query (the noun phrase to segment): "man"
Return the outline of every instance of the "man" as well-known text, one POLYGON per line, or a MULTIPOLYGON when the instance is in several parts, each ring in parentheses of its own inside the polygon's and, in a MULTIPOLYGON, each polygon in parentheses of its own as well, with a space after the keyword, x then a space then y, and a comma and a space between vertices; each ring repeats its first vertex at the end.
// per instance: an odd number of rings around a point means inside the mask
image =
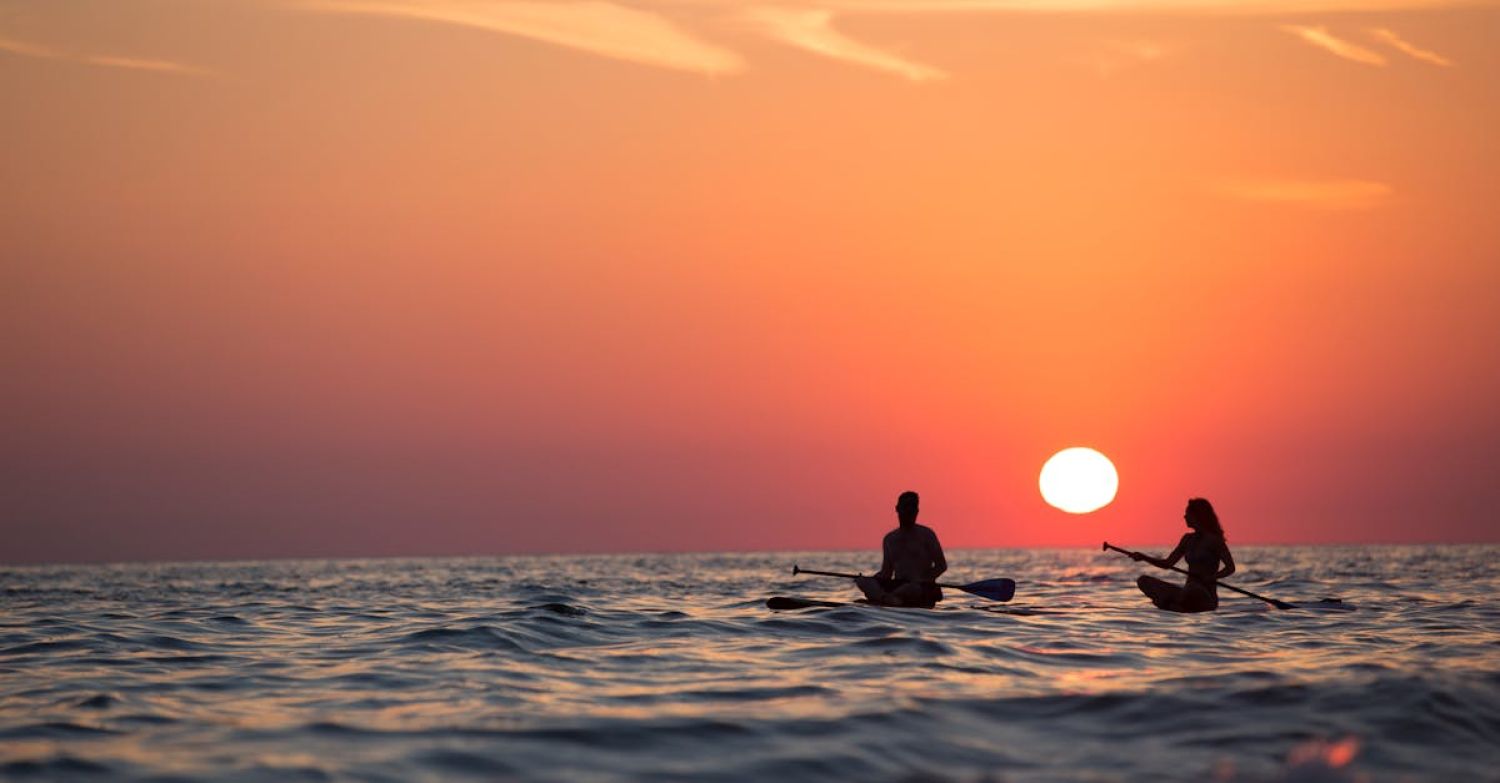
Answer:
POLYGON ((934 582, 947 568, 943 550, 934 532, 928 527, 916 524, 919 508, 919 495, 909 490, 900 495, 895 508, 900 526, 884 536, 882 565, 875 577, 861 577, 855 581, 870 603, 891 606, 920 607, 929 608, 942 599, 942 592, 934 582))

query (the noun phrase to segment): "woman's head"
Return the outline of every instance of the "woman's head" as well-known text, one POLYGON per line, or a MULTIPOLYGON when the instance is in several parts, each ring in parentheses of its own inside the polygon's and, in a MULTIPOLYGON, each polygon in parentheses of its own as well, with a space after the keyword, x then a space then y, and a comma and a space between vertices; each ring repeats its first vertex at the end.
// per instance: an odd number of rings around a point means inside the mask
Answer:
POLYGON ((1188 501, 1184 516, 1186 524, 1196 531, 1213 533, 1223 538, 1224 533, 1217 515, 1209 501, 1203 498, 1192 498, 1188 501))

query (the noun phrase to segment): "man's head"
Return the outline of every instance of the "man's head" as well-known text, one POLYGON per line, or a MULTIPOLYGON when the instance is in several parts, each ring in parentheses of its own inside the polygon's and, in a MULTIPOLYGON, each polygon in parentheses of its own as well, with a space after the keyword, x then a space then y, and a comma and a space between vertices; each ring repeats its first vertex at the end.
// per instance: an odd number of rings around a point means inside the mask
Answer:
POLYGON ((906 491, 899 496, 895 509, 898 515, 899 524, 903 527, 909 527, 915 523, 919 512, 919 494, 913 491, 906 491))

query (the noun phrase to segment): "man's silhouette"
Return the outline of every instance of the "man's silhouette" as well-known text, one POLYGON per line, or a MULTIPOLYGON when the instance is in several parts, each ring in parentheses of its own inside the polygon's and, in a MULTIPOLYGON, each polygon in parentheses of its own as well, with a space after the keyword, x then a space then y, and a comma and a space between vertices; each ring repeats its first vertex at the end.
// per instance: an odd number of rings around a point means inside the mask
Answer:
POLYGON ((928 527, 916 524, 919 508, 919 495, 909 490, 901 494, 895 507, 900 525, 884 536, 882 565, 875 577, 861 577, 855 581, 871 603, 890 606, 931 607, 943 597, 940 589, 934 582, 947 568, 943 550, 934 532, 928 527))

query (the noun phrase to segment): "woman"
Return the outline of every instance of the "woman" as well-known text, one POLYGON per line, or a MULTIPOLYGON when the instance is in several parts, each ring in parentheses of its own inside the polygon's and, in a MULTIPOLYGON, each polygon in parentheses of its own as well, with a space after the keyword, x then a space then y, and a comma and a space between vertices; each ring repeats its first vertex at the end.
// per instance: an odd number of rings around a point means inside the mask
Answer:
POLYGON ((1184 535, 1174 550, 1165 558, 1158 559, 1139 553, 1132 553, 1132 559, 1147 562, 1161 568, 1169 568, 1185 557, 1189 573, 1186 583, 1180 587, 1157 578, 1143 575, 1137 580, 1138 587, 1161 609, 1182 612, 1214 611, 1218 606, 1217 581, 1234 573, 1236 568, 1217 515, 1209 502, 1202 498, 1189 499, 1184 515, 1186 525, 1193 531, 1184 535))

